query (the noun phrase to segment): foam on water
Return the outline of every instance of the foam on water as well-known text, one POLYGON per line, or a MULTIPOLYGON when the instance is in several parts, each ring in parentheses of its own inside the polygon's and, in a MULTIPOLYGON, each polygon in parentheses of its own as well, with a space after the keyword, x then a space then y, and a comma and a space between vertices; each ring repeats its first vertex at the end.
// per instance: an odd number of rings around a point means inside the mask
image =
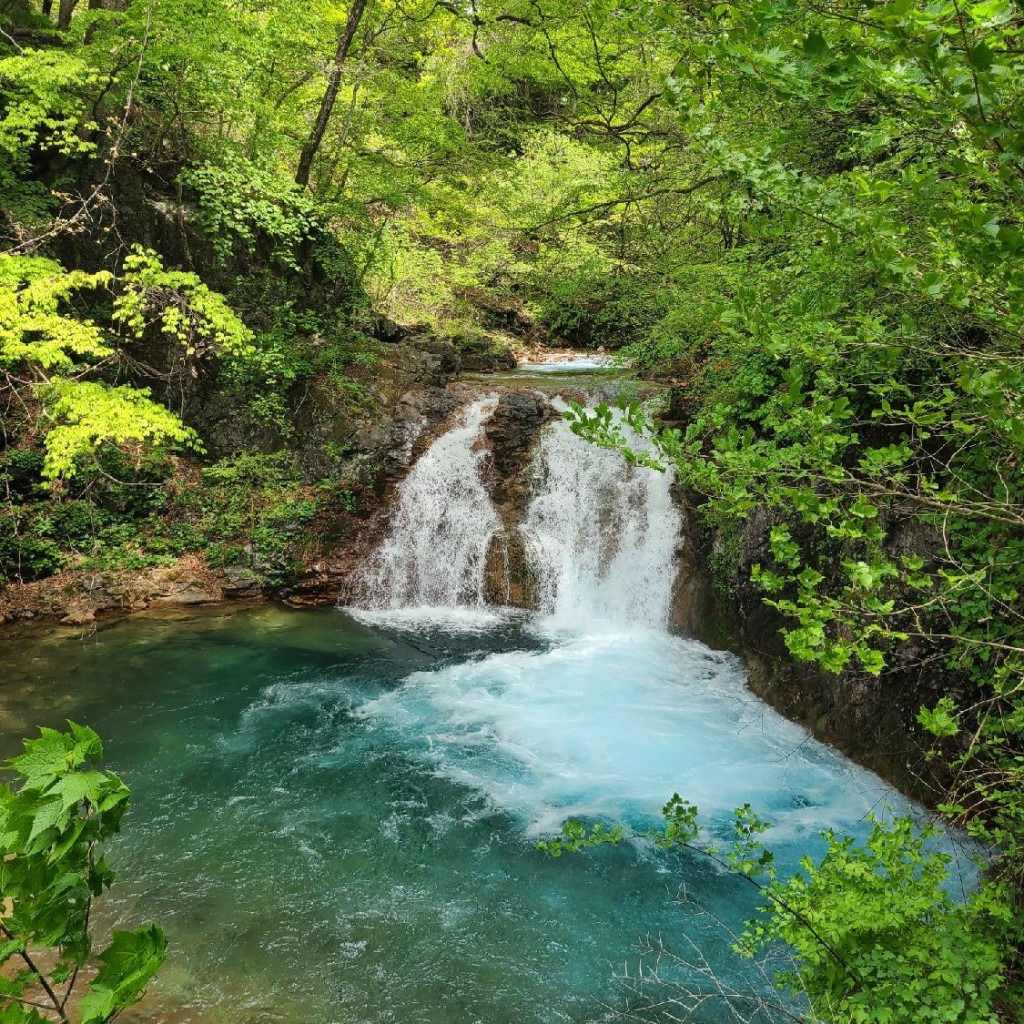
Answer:
MULTIPOLYGON (((480 650, 463 647, 429 670, 413 672, 398 689, 373 697, 352 711, 370 729, 384 730, 417 763, 485 798, 489 806, 513 816, 528 835, 550 834, 571 816, 650 823, 674 791, 697 804, 710 828, 728 830, 734 808, 746 803, 774 824, 767 841, 795 867, 801 854, 814 849, 823 827, 866 835, 868 814, 906 813, 912 806, 894 790, 783 718, 749 692, 739 660, 667 632, 682 521, 671 494, 672 474, 629 465, 618 453, 587 444, 561 419, 546 426, 530 464, 530 501, 520 530, 540 599, 531 623, 533 641, 488 645, 488 632, 501 624, 495 609, 463 608, 463 594, 483 594, 483 556, 498 527, 480 479, 451 485, 454 476, 480 472, 472 444, 493 404, 476 403, 463 423, 436 444, 402 487, 399 512, 382 556, 389 566, 415 564, 416 579, 442 579, 453 563, 461 564, 462 587, 395 587, 403 572, 388 570, 374 604, 386 612, 355 613, 363 622, 393 630, 446 630, 481 636, 480 650), (442 514, 467 535, 456 543, 457 558, 435 540, 438 501, 466 503, 442 514), (463 549, 479 552, 475 559, 461 558, 463 549)), ((643 450, 649 443, 622 426, 630 445, 643 450)))
MULTIPOLYGON (((4 661, 8 685, 35 721, 57 726, 64 717, 91 723, 104 735, 111 766, 133 787, 133 807, 123 833, 107 852, 120 878, 101 906, 104 929, 158 920, 167 928, 171 955, 134 1022, 153 1019, 231 1024, 246 1021, 449 1024, 453 1021, 523 1024, 606 1019, 627 1006, 615 976, 636 971, 636 942, 660 935, 681 955, 694 948, 726 986, 760 994, 764 980, 731 952, 732 933, 757 906, 757 893, 698 857, 633 843, 556 861, 537 853, 532 838, 556 830, 567 815, 649 822, 674 790, 699 804, 710 831, 726 834, 732 807, 747 801, 777 825, 768 838, 784 871, 794 866, 819 826, 863 832, 863 811, 895 797, 880 782, 771 713, 745 690, 736 660, 657 630, 621 629, 553 639, 522 630, 516 620, 455 630, 443 620, 401 629, 402 614, 380 613, 359 623, 343 613, 263 607, 191 620, 138 619, 102 631, 86 644, 31 646, 4 661), (707 913, 671 902, 679 884, 707 913)), ((15 753, 23 728, 8 716, 3 723, 4 754, 15 753)), ((714 1012, 694 1022, 720 1024, 714 1012)))
POLYGON ((349 617, 366 626, 414 633, 440 629, 463 634, 484 634, 502 624, 519 617, 519 610, 490 607, 449 607, 425 605, 394 608, 374 608, 370 609, 350 608, 345 609, 349 617))
POLYGON ((568 815, 649 823, 673 791, 698 804, 705 820, 726 822, 734 808, 748 801, 775 825, 770 842, 788 844, 815 835, 822 826, 858 829, 868 811, 909 807, 899 794, 778 715, 748 693, 739 661, 697 643, 654 631, 633 631, 574 639, 545 650, 500 653, 409 676, 402 688, 364 703, 355 713, 370 726, 391 730, 440 775, 485 794, 491 804, 516 816, 531 835, 554 832, 568 815))
POLYGON ((517 370, 528 374, 536 372, 543 373, 572 373, 593 371, 609 369, 614 364, 611 356, 597 356, 581 356, 546 362, 526 363, 518 365, 517 370))
MULTIPOLYGON (((508 612, 482 606, 484 555, 500 524, 481 482, 476 440, 495 403, 492 399, 475 403, 456 427, 437 441, 403 482, 392 527, 367 576, 372 610, 351 610, 358 622, 429 645, 437 632, 481 638, 480 651, 463 646, 432 670, 414 672, 397 688, 354 709, 369 728, 386 729, 418 762, 484 796, 492 806, 516 816, 529 834, 551 832, 569 815, 650 821, 672 792, 682 792, 712 820, 726 821, 733 808, 747 801, 775 822, 777 841, 812 834, 825 824, 853 826, 879 803, 906 804, 888 788, 774 713, 748 692, 738 660, 666 633, 682 521, 670 494, 671 474, 631 466, 617 453, 588 444, 559 419, 546 427, 530 464, 530 501, 521 529, 531 570, 538 583, 539 607, 533 620, 534 640, 506 650, 486 639, 508 621, 508 612)), ((647 443, 626 430, 634 447, 647 443)))

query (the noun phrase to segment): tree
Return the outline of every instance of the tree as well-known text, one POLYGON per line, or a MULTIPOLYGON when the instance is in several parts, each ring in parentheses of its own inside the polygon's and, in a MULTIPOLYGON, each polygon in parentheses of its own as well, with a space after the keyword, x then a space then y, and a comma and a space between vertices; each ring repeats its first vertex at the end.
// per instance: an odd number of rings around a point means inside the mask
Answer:
POLYGON ((1015 923, 1003 883, 985 880, 961 901, 950 895, 950 857, 930 844, 936 829, 919 827, 910 817, 898 817, 887 823, 869 815, 870 834, 862 844, 825 830, 826 852, 818 862, 805 855, 797 874, 780 876, 773 855, 758 837, 771 827, 747 805, 735 810, 731 842, 710 844, 699 823, 697 807, 675 794, 663 808, 664 823, 638 835, 624 826, 596 825, 589 829, 577 820, 564 823, 561 835, 537 846, 555 857, 633 838, 652 842, 661 849, 681 848, 706 858, 750 884, 764 902, 733 943, 734 952, 751 959, 770 954, 781 940, 789 948, 767 971, 773 984, 796 1000, 789 1003, 758 990, 723 982, 699 954, 695 964, 659 944, 651 950, 656 962, 663 957, 683 971, 639 973, 633 989, 642 1002, 624 1017, 647 1020, 638 1010, 649 1007, 653 1020, 700 1020, 703 1005, 725 1003, 715 1019, 749 1020, 840 1021, 852 1024, 995 1024, 1018 1000, 1006 977, 1007 944, 1016 940, 1015 923))
POLYGON ((66 272, 60 264, 45 258, 0 254, 0 379, 8 389, 28 389, 40 401, 49 425, 44 431, 47 456, 42 475, 50 479, 74 476, 81 464, 102 445, 141 442, 159 446, 175 444, 201 448, 198 436, 144 389, 85 379, 119 358, 118 341, 125 345, 154 327, 178 344, 180 364, 187 366, 213 353, 243 355, 251 350, 251 335, 218 293, 210 291, 195 274, 166 271, 154 252, 138 250, 126 257, 110 325, 120 331, 120 336, 86 318, 69 315, 63 307, 76 292, 112 285, 111 273, 66 272))
POLYGON ((105 1024, 138 999, 165 958, 166 940, 156 924, 130 931, 114 931, 109 945, 96 952, 91 927, 92 903, 115 879, 102 856, 102 845, 118 832, 131 793, 117 776, 98 767, 103 755, 102 742, 93 730, 71 723, 67 732, 41 728, 39 738, 24 741, 24 752, 4 765, 15 780, 0 786, 0 892, 5 903, 0 925, 0 965, 19 965, 0 979, 0 1019, 6 1024, 39 1024, 51 1020, 66 1024, 105 1024))
POLYGON ((322 143, 337 97, 343 68, 354 40, 367 5, 367 0, 353 0, 345 25, 338 39, 336 52, 328 74, 327 84, 318 113, 308 139, 301 152, 295 179, 298 184, 304 186, 308 185, 313 162, 322 143))

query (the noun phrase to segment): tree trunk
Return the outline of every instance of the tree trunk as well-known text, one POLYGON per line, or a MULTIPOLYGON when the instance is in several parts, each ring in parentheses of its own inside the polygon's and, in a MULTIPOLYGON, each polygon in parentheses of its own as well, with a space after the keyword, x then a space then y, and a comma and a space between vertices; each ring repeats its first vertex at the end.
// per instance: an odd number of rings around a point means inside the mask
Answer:
POLYGON ((57 26, 59 30, 66 31, 70 27, 72 15, 77 4, 78 0, 60 0, 58 12, 58 19, 57 26))
POLYGON ((308 186, 311 168, 321 144, 339 91, 342 70, 366 7, 368 0, 353 0, 343 32, 339 38, 337 50, 329 73, 327 87, 313 128, 301 154, 295 180, 299 185, 308 186))

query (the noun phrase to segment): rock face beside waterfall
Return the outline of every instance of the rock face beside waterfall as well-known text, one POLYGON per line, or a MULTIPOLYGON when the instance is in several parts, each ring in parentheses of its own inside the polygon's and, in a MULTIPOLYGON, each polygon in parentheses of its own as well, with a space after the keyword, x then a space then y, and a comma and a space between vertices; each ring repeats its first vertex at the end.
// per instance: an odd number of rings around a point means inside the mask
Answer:
POLYGON ((497 501, 507 500, 507 495, 515 486, 544 425, 557 415, 554 408, 543 395, 530 391, 512 391, 502 396, 485 426, 485 435, 492 458, 491 491, 497 501))
POLYGON ((791 658, 780 631, 785 623, 778 612, 764 604, 763 595, 751 581, 751 566, 770 560, 770 530, 777 520, 768 509, 754 509, 737 533, 726 537, 701 518, 698 496, 679 493, 679 502, 685 513, 687 543, 680 553, 672 619, 676 627, 714 648, 731 650, 744 657, 750 689, 788 718, 802 724, 817 738, 833 744, 851 757, 925 802, 934 791, 942 792, 942 779, 934 775, 939 766, 926 758, 932 743, 916 723, 917 711, 922 705, 933 706, 939 697, 934 674, 920 664, 920 651, 907 661, 916 667, 904 669, 898 662, 881 678, 848 670, 836 675, 813 663, 800 663, 791 658))
POLYGON ((483 442, 490 454, 483 480, 503 527, 489 545, 483 591, 488 603, 533 609, 537 602, 536 578, 528 559, 521 528, 530 499, 529 470, 532 456, 544 428, 558 413, 543 395, 529 391, 513 391, 503 396, 484 427, 483 442))

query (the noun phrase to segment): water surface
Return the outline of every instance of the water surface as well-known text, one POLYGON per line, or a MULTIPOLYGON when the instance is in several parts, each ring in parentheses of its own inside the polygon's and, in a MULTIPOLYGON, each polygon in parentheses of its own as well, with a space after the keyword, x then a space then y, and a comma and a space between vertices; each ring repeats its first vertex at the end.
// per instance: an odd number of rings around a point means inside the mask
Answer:
MULTIPOLYGON (((218 1022, 498 1024, 599 1020, 627 999, 619 974, 636 972, 638 944, 658 937, 693 960, 695 949, 736 985, 764 986, 729 950, 729 931, 754 909, 756 893, 697 858, 661 855, 640 844, 551 861, 533 847, 569 814, 648 823, 674 789, 700 804, 712 831, 726 829, 730 808, 747 800, 778 824, 769 839, 791 864, 823 825, 862 830, 865 812, 895 798, 890 790, 750 697, 732 658, 652 629, 551 635, 525 617, 480 611, 347 613, 262 606, 232 614, 137 618, 80 639, 48 637, 4 645, 3 752, 9 755, 30 726, 71 718, 95 727, 107 741, 109 762, 131 786, 135 801, 110 856, 120 875, 103 913, 104 923, 160 920, 171 939, 171 958, 134 1019, 218 1022), (672 902, 682 886, 703 911, 672 902)), ((704 1021, 728 1019, 710 1008, 704 1021)))

